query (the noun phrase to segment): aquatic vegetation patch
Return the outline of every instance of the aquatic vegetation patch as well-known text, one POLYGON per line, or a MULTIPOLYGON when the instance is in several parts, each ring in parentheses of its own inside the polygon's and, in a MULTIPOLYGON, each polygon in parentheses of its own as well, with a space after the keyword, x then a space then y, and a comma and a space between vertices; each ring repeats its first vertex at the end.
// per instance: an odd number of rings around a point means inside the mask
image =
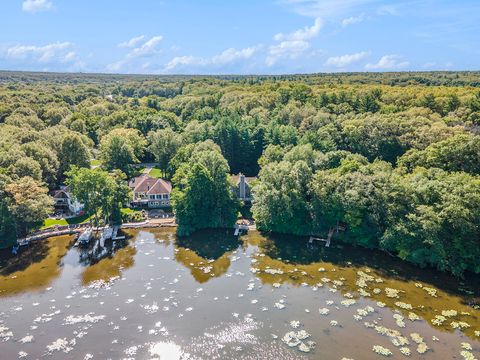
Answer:
POLYGON ((424 285, 423 290, 424 290, 431 296, 433 297, 437 297, 437 290, 433 288, 429 287, 425 287, 424 285))
POLYGON ((413 309, 411 304, 406 303, 398 301, 399 302, 395 302, 395 305, 400 308, 408 310, 412 310, 413 309))
POLYGON ((330 311, 328 308, 320 308, 319 311, 320 315, 328 315, 330 311))
POLYGON ((460 354, 464 359, 465 360, 477 360, 477 359, 473 354, 472 352, 464 350, 463 350, 459 352, 461 353, 460 354))
POLYGON ((436 315, 432 321, 431 321, 433 325, 440 326, 446 321, 446 317, 442 315, 436 315))
POLYGON ((386 296, 390 298, 399 298, 399 296, 400 290, 387 287, 385 289, 386 296))
POLYGON ((394 314, 393 317, 395 320, 398 327, 404 328, 405 326, 404 317, 402 315, 398 314, 394 314))
POLYGON ((352 299, 346 299, 341 301, 341 304, 346 307, 350 307, 350 306, 355 304, 356 302, 356 300, 352 299))
POLYGON ((106 315, 99 315, 95 316, 94 313, 87 313, 89 314, 76 316, 72 315, 67 316, 64 320, 64 324, 67 325, 71 325, 81 323, 96 323, 100 321, 105 319, 106 315))
POLYGON ((389 350, 389 349, 379 345, 374 345, 372 349, 374 352, 380 355, 386 356, 390 356, 394 354, 389 350))
POLYGON ((32 335, 28 335, 24 337, 19 340, 20 343, 30 343, 34 341, 34 336, 32 335))
POLYGON ((65 353, 68 353, 73 350, 73 346, 74 347, 76 343, 75 339, 73 339, 69 341, 68 342, 66 338, 59 338, 47 346, 47 348, 48 352, 61 351, 65 353))
POLYGON ((458 315, 458 312, 455 310, 442 310, 441 314, 443 315, 441 316, 448 317, 454 317, 458 315))

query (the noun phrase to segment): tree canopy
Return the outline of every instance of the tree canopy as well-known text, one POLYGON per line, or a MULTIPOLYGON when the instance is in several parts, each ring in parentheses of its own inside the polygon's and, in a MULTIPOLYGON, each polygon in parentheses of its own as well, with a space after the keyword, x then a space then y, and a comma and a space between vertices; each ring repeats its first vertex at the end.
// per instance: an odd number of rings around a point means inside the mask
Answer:
POLYGON ((218 150, 205 147, 200 142, 196 147, 190 159, 177 169, 173 178, 175 188, 172 193, 173 206, 175 210, 178 227, 178 233, 182 235, 188 235, 198 229, 211 228, 232 227, 237 217, 238 204, 230 188, 227 176, 229 171, 228 163, 218 150))

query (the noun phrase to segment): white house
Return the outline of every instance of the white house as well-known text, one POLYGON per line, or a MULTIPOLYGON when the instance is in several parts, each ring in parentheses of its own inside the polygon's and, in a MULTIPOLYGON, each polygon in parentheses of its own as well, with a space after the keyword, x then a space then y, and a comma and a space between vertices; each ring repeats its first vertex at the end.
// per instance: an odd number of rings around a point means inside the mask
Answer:
POLYGON ((54 207, 56 212, 61 212, 66 213, 69 215, 80 215, 83 211, 83 205, 72 197, 68 190, 68 187, 63 186, 58 190, 53 191, 52 196, 54 200, 54 207))

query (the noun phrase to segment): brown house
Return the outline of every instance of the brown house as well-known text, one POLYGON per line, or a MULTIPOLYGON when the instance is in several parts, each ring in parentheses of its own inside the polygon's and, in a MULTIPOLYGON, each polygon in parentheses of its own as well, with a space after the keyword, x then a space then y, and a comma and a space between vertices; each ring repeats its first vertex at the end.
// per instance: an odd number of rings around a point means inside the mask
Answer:
POLYGON ((130 203, 131 207, 150 208, 155 208, 170 207, 170 197, 172 186, 170 182, 163 179, 154 178, 144 174, 130 180, 129 185, 133 194, 132 199, 130 203))

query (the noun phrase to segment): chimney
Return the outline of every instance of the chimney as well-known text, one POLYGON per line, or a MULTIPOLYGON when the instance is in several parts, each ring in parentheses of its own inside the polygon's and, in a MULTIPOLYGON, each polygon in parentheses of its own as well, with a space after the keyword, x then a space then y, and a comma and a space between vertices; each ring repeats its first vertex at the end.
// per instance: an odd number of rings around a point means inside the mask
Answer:
POLYGON ((246 188, 245 175, 241 173, 239 175, 239 191, 240 199, 244 200, 246 197, 246 188))

